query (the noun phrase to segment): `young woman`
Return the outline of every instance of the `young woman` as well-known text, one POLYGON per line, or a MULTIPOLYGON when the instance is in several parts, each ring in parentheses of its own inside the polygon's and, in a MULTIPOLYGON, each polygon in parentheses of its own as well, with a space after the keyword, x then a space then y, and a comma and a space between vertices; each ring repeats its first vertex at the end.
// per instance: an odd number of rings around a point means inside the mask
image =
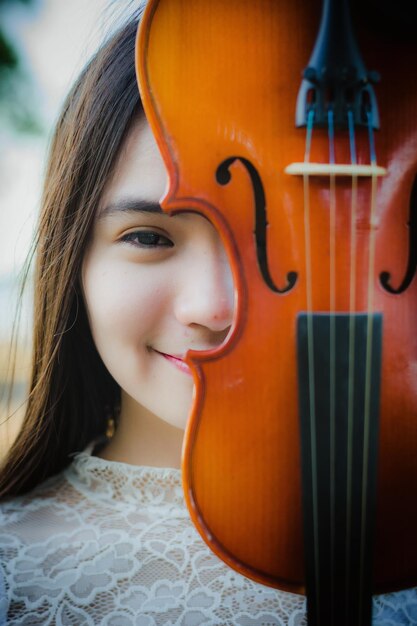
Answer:
MULTIPOLYGON (((2 469, 0 483, 3 502, 0 513, 0 624, 87 624, 147 626, 153 624, 300 625, 306 622, 304 598, 261 586, 235 573, 210 552, 192 525, 183 501, 179 468, 183 431, 193 394, 192 378, 183 358, 188 349, 205 349, 220 345, 228 335, 233 315, 233 288, 229 266, 218 235, 208 221, 192 212, 168 218, 157 205, 166 184, 163 165, 141 107, 134 70, 135 21, 129 23, 99 50, 70 93, 56 129, 47 174, 38 234, 33 368, 30 394, 23 427, 2 469)), ((417 624, 417 597, 412 591, 375 600, 375 624, 417 624)))

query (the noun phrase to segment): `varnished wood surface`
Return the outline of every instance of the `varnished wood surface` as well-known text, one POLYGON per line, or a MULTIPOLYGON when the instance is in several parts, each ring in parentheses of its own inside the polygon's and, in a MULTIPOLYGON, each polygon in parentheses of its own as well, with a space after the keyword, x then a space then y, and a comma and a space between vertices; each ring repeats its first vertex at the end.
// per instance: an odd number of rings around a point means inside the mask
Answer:
MULTIPOLYGON (((318 29, 320 2, 262 0, 152 0, 147 7, 140 34, 137 60, 140 88, 146 112, 169 171, 170 183, 163 204, 165 211, 198 210, 217 226, 229 254, 236 285, 236 315, 229 343, 212 354, 191 354, 197 388, 193 413, 187 428, 183 470, 186 499, 195 524, 213 550, 230 565, 261 582, 296 592, 304 591, 299 430, 295 331, 297 312, 307 310, 303 179, 283 172, 288 164, 304 160, 305 132, 294 127, 295 105, 302 72, 309 58, 318 29), (283 296, 270 291, 259 272, 255 246, 253 189, 246 169, 238 161, 231 167, 232 181, 223 187, 215 181, 215 172, 221 161, 235 155, 253 162, 263 181, 268 215, 267 246, 269 266, 275 284, 284 286, 289 270, 299 273, 295 287, 283 296)), ((356 225, 355 311, 368 310, 368 256, 371 229, 377 230, 372 309, 383 313, 383 348, 374 587, 375 593, 417 584, 417 283, 415 277, 408 289, 400 295, 389 294, 380 285, 379 274, 389 270, 394 286, 401 282, 408 262, 410 195, 417 168, 417 83, 404 75, 406 68, 417 67, 417 46, 407 41, 385 39, 359 23, 359 43, 367 68, 378 70, 383 78, 376 89, 382 126, 375 136, 378 164, 387 168, 387 175, 378 181, 375 224, 370 225, 371 180, 358 180, 358 210, 356 225)), ((330 311, 329 183, 327 178, 310 178, 312 311, 330 311)), ((336 181, 336 274, 335 311, 349 312, 351 184, 349 177, 336 181)), ((324 131, 313 131, 311 161, 328 161, 328 140, 324 131)), ((342 130, 336 139, 336 162, 349 163, 349 136, 342 130)), ((357 136, 358 163, 369 164, 368 135, 362 131, 357 136)))

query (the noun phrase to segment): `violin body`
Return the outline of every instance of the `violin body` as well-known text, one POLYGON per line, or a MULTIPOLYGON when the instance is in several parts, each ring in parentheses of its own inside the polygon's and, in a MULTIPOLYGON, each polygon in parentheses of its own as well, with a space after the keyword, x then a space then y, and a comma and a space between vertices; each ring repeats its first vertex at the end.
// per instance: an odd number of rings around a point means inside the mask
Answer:
MULTIPOLYGON (((169 174, 169 187, 161 203, 167 212, 198 211, 216 226, 229 256, 235 283, 235 316, 232 331, 224 345, 212 352, 187 354, 196 382, 195 402, 186 432, 183 466, 185 496, 194 523, 210 547, 232 567, 259 582, 294 592, 305 593, 306 567, 303 528, 303 448, 300 421, 300 341, 300 317, 357 318, 356 343, 341 339, 349 321, 337 325, 332 357, 316 394, 329 395, 336 442, 327 454, 315 445, 321 430, 319 409, 311 442, 316 465, 327 458, 321 473, 330 477, 331 504, 322 530, 313 533, 313 543, 321 533, 337 538, 342 551, 357 544, 356 536, 349 535, 354 513, 355 470, 361 465, 358 502, 367 497, 366 442, 373 436, 374 474, 374 523, 366 527, 365 539, 373 542, 372 593, 377 593, 417 585, 417 278, 417 83, 400 72, 417 65, 417 43, 399 39, 387 40, 359 23, 357 33, 365 63, 382 74, 377 93, 381 125, 374 135, 377 164, 387 169, 384 176, 291 175, 285 170, 290 163, 303 161, 306 149, 306 131, 295 126, 295 108, 301 77, 314 45, 320 18, 320 2, 261 0, 154 0, 148 4, 139 34, 137 64, 142 100, 169 174), (345 410, 350 394, 343 372, 352 375, 352 366, 338 358, 353 345, 358 367, 368 358, 364 343, 379 355, 372 374, 372 363, 354 375, 367 377, 359 404, 375 402, 376 427, 364 426, 363 410, 345 410), (345 504, 341 520, 337 502, 339 492, 345 504), (358 456, 351 450, 357 440, 361 440, 358 456), (376 390, 380 392, 374 401, 366 398, 376 390)), ((309 160, 316 163, 329 163, 329 139, 326 130, 313 127, 309 160)), ((335 163, 352 163, 352 148, 348 131, 335 129, 335 163)), ((368 129, 355 129, 356 163, 369 164, 372 156, 368 129)), ((314 476, 313 500, 323 489, 314 476)), ((311 398, 311 377, 306 395, 311 398)), ((317 519, 323 514, 313 506, 317 519)))

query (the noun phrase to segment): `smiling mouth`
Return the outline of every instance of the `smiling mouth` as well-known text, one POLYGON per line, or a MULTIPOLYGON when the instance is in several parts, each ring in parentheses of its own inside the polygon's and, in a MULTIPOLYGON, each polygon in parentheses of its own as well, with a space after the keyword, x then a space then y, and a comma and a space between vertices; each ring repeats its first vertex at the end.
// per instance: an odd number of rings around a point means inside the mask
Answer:
POLYGON ((189 375, 191 375, 191 369, 183 359, 177 356, 172 355, 164 353, 154 349, 155 352, 164 358, 181 371, 189 375))

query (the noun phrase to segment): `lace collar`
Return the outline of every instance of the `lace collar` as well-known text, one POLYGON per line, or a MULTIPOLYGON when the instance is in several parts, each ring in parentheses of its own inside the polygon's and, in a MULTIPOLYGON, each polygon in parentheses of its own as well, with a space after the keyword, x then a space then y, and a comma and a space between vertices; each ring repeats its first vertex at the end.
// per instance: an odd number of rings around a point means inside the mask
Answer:
POLYGON ((180 469, 143 466, 138 466, 107 460, 91 455, 95 445, 91 444, 86 450, 75 455, 72 463, 65 472, 66 479, 78 490, 88 497, 94 494, 94 498, 107 501, 111 500, 112 504, 129 502, 137 504, 150 505, 162 505, 167 504, 185 507, 181 478, 181 473, 180 469))

